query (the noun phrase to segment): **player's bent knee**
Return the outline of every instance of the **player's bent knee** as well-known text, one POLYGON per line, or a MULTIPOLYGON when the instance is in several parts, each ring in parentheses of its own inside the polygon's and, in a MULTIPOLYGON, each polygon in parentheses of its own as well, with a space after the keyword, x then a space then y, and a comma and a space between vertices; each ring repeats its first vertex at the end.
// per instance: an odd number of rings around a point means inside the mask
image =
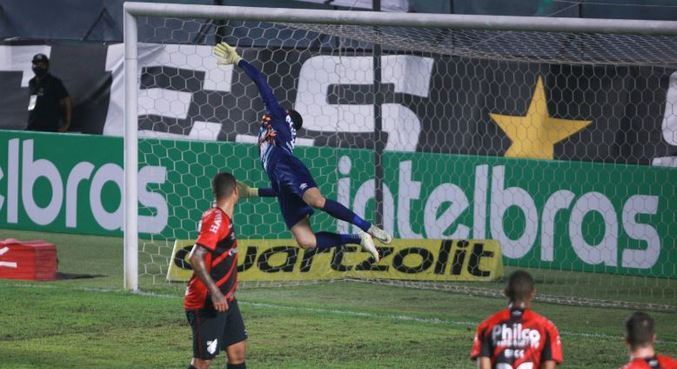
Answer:
POLYGON ((228 363, 233 364, 239 364, 245 362, 246 356, 244 350, 240 351, 235 354, 231 355, 228 356, 228 363))
POLYGON ((310 206, 317 209, 321 209, 324 207, 326 200, 324 196, 320 193, 318 189, 314 188, 308 190, 303 194, 303 198, 304 202, 310 206))
POLYGON ((306 249, 315 247, 316 243, 316 238, 308 222, 308 218, 306 217, 300 221, 290 229, 299 247, 306 249))
POLYGON ((228 346, 227 350, 228 362, 230 364, 239 364, 244 362, 246 358, 246 346, 244 341, 228 346))
POLYGON ((324 208, 325 202, 326 202, 324 197, 320 196, 318 197, 313 197, 309 203, 307 204, 316 209, 320 209, 324 208))
POLYGON ((304 249, 308 249, 313 248, 317 245, 316 244, 315 240, 308 238, 297 238, 297 242, 300 247, 304 249))

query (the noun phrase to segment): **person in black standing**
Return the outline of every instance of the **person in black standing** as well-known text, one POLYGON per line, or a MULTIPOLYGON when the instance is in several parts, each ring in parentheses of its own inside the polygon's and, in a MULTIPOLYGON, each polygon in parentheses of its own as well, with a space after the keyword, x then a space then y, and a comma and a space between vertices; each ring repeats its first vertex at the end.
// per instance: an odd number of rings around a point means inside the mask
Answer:
POLYGON ((49 66, 49 60, 45 54, 36 54, 32 60, 32 68, 35 75, 29 82, 30 99, 28 108, 29 112, 27 130, 36 131, 59 132, 66 132, 70 126, 72 114, 72 100, 63 84, 61 80, 48 72, 49 66))

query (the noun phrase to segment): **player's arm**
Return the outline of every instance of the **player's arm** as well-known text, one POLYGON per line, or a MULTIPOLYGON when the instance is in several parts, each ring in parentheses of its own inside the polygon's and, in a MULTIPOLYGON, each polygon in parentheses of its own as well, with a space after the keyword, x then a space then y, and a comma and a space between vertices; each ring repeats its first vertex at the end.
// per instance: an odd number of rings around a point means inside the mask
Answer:
POLYGON ((240 57, 235 48, 222 41, 214 47, 214 53, 217 58, 217 63, 225 65, 231 64, 238 65, 256 85, 263 100, 270 114, 284 117, 286 114, 285 110, 279 104, 265 78, 259 70, 240 57))
POLYGON ((491 360, 492 350, 491 343, 489 339, 486 335, 487 329, 485 322, 482 322, 477 328, 475 336, 473 340, 473 347, 472 345, 470 356, 472 360, 476 360, 478 369, 491 369, 491 360))
POLYGON ((278 194, 271 188, 259 188, 251 187, 241 182, 237 181, 236 185, 239 192, 240 197, 246 198, 253 197, 274 197, 278 194))
POLYGON ((551 321, 547 321, 545 328, 546 332, 545 337, 545 344, 541 356, 541 365, 539 369, 555 369, 557 365, 563 363, 563 355, 559 333, 556 327, 551 321))
POLYGON ((545 360, 541 365, 540 369, 555 369, 557 364, 556 363, 555 361, 551 360, 545 360))
POLYGON ((64 125, 57 130, 60 132, 66 132, 69 128, 71 124, 72 116, 72 99, 68 93, 63 83, 59 83, 57 87, 58 91, 57 92, 59 98, 59 102, 61 109, 63 113, 63 119, 64 125))
POLYGON ((228 304, 227 299, 220 290, 209 274, 205 264, 205 255, 209 252, 206 248, 199 245, 200 244, 195 244, 190 255, 190 260, 191 266, 197 277, 206 285, 210 293, 215 310, 222 312, 227 311, 229 307, 228 304))
POLYGON ((492 369, 491 366, 491 359, 488 357, 479 357, 477 360, 477 368, 480 369, 492 369))
POLYGON ((71 124, 72 114, 72 100, 70 96, 67 96, 61 100, 60 103, 63 113, 63 117, 64 125, 59 128, 59 132, 66 132, 69 128, 71 124))

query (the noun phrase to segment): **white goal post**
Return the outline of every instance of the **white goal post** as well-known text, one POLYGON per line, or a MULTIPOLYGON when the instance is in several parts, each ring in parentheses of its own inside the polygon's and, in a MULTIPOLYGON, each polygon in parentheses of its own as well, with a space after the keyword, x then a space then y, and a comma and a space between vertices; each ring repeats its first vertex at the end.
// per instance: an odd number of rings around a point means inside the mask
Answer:
MULTIPOLYGON (((340 26, 366 26, 425 28, 450 28, 455 30, 484 31, 574 33, 588 33, 613 35, 677 36, 677 22, 661 21, 597 19, 528 17, 395 13, 386 13, 366 11, 347 11, 262 8, 125 2, 124 7, 124 118, 124 203, 123 207, 124 255, 124 289, 135 291, 139 289, 139 223, 138 172, 139 159, 138 142, 139 121, 138 116, 139 76, 138 53, 139 43, 137 17, 167 17, 183 19, 190 18, 271 22, 289 24, 303 23, 340 26)), ((594 64, 597 59, 593 58, 582 63, 594 64)))

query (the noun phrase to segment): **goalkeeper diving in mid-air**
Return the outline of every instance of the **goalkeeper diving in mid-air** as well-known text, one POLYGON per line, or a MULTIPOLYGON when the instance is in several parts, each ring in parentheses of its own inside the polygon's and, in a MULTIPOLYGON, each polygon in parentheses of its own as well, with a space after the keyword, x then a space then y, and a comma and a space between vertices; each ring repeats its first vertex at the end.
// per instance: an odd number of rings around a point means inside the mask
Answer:
POLYGON ((297 131, 302 128, 302 117, 296 110, 284 110, 279 104, 265 78, 256 68, 241 58, 234 47, 222 42, 215 46, 214 51, 218 65, 236 65, 242 69, 256 85, 268 111, 264 116, 259 128, 258 141, 260 160, 270 180, 271 188, 252 188, 238 181, 240 197, 277 197, 284 220, 300 247, 305 249, 314 248, 321 250, 346 244, 359 244, 378 261, 380 258, 372 237, 388 245, 392 240, 392 236, 385 231, 365 220, 343 205, 322 195, 307 168, 293 153, 297 131), (329 232, 313 232, 308 219, 313 212, 313 208, 323 210, 334 218, 348 222, 362 230, 356 234, 340 234, 329 232))

